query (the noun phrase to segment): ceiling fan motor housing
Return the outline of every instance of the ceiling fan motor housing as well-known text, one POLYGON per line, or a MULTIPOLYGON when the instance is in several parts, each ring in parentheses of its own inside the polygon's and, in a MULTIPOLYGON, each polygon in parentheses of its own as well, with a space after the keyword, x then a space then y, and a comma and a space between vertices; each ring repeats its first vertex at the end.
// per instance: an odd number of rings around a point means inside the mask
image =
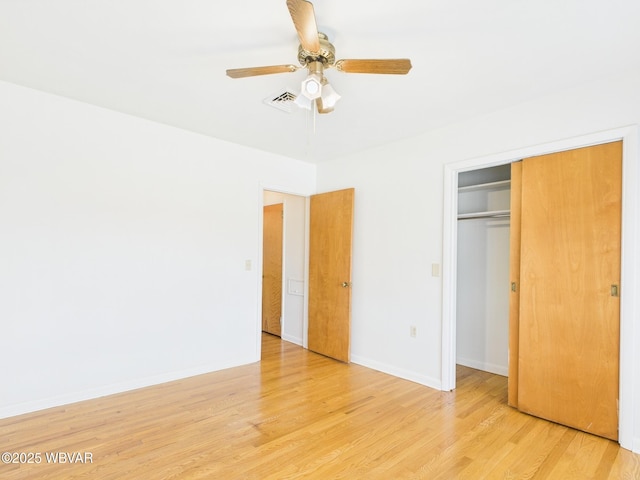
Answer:
POLYGON ((319 52, 311 52, 304 49, 300 44, 298 51, 298 58, 299 62, 302 66, 306 66, 311 62, 322 62, 323 66, 332 65, 335 63, 335 47, 329 42, 328 38, 324 33, 318 32, 320 48, 319 52))

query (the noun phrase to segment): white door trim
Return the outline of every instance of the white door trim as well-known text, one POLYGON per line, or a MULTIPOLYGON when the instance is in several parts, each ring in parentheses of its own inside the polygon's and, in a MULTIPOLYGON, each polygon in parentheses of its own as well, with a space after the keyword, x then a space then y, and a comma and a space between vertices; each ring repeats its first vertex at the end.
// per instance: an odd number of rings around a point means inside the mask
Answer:
POLYGON ((640 392, 634 392, 635 379, 640 377, 640 353, 634 352, 634 345, 640 345, 640 312, 633 292, 639 292, 640 260, 638 254, 640 215, 639 126, 633 125, 496 154, 445 165, 444 171, 443 280, 442 357, 442 390, 453 390, 456 385, 456 334, 457 208, 457 191, 458 173, 510 163, 524 158, 614 141, 623 140, 622 244, 621 259, 620 363, 619 428, 619 443, 624 448, 636 451, 640 448, 640 432, 635 432, 636 424, 634 405, 640 405, 640 392))

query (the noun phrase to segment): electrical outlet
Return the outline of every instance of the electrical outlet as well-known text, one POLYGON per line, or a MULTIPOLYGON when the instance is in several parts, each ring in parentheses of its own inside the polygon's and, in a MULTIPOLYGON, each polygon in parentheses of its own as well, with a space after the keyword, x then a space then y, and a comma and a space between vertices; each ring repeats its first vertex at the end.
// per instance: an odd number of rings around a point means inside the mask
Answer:
POLYGON ((415 338, 417 335, 417 331, 416 326, 412 326, 414 325, 410 326, 410 337, 415 338))

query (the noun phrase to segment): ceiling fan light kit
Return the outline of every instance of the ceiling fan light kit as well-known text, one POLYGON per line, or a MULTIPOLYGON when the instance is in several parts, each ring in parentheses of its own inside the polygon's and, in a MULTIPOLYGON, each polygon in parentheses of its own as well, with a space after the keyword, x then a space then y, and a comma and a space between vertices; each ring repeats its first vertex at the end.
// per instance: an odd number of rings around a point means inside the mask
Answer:
POLYGON ((308 96, 302 95, 297 95, 295 101, 294 99, 294 104, 301 108, 308 110, 311 110, 312 106, 312 100, 307 97, 308 96))
POLYGON ((303 109, 311 110, 315 99, 315 103, 318 113, 328 113, 333 111, 336 103, 342 97, 331 87, 323 73, 323 65, 320 61, 308 62, 309 75, 301 82, 301 93, 297 97, 294 103, 303 109))
POLYGON ((325 79, 322 89, 322 93, 321 97, 316 100, 316 105, 319 113, 329 113, 333 111, 336 103, 341 97, 332 87, 325 79))
POLYGON ((311 100, 315 100, 321 96, 323 80, 326 80, 323 75, 322 63, 318 62, 311 62, 309 65, 309 73, 305 79, 301 82, 301 94, 305 96, 311 100))
POLYGON ((287 0, 287 5, 299 37, 298 60, 302 67, 297 67, 293 65, 280 65, 231 69, 225 71, 230 78, 240 78, 279 73, 293 72, 303 68, 308 69, 308 74, 301 84, 301 92, 297 97, 294 103, 302 108, 311 110, 315 104, 318 113, 328 113, 334 110, 335 104, 341 97, 331 86, 324 75, 324 69, 333 68, 345 73, 407 74, 412 66, 409 59, 367 59, 361 60, 353 59, 335 60, 335 48, 329 41, 328 37, 317 30, 315 15, 312 3, 306 0, 287 0))

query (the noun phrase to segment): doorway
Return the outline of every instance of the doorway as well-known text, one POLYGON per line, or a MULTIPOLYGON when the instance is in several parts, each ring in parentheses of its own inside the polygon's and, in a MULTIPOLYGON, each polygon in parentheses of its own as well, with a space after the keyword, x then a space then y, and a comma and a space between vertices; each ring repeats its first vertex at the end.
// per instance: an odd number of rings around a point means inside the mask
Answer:
MULTIPOLYGON (((263 230, 266 209, 269 205, 282 204, 283 220, 281 300, 282 309, 281 339, 345 362, 349 360, 350 340, 351 254, 354 192, 353 188, 311 195, 307 197, 263 189, 262 194, 263 230), (310 298, 315 301, 311 306, 310 298), (329 261, 331 268, 326 268, 329 261)), ((263 330, 262 311, 266 301, 261 294, 260 311, 260 324, 257 348, 261 353, 261 339, 263 330)), ((261 266, 269 263, 262 248, 261 266)))
MULTIPOLYGON (((278 311, 280 318, 277 332, 267 329, 268 333, 273 333, 279 336, 284 340, 299 345, 303 345, 305 308, 305 268, 306 242, 305 238, 307 210, 306 198, 302 196, 269 190, 263 190, 263 228, 269 219, 264 215, 265 209, 275 206, 281 210, 280 226, 281 230, 281 254, 276 263, 280 264, 279 288, 268 288, 272 295, 276 291, 279 298, 271 299, 265 296, 264 283, 261 315, 264 315, 266 305, 268 311, 278 311)), ((273 263, 269 257, 269 251, 264 249, 263 243, 262 261, 263 269, 273 263)), ((263 321, 261 330, 265 330, 263 321)))

